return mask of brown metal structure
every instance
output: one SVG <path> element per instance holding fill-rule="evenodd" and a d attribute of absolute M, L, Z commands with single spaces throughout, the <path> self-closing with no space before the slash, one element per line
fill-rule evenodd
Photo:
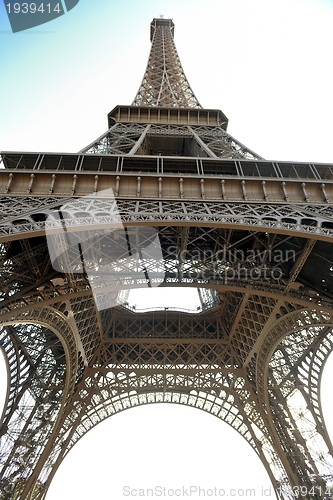
<path fill-rule="evenodd" d="M 325 426 L 320 399 L 320 383 L 323 369 L 333 346 L 333 244 L 333 165 L 266 161 L 226 133 L 228 119 L 221 111 L 203 109 L 188 84 L 173 41 L 174 25 L 170 19 L 154 19 L 151 25 L 152 46 L 145 74 L 132 106 L 117 106 L 109 115 L 108 131 L 78 154 L 47 154 L 3 153 L 0 173 L 1 211 L 0 243 L 1 255 L 1 318 L 0 345 L 7 361 L 9 385 L 0 431 L 1 499 L 43 499 L 59 465 L 78 440 L 93 426 L 122 410 L 147 403 L 172 402 L 193 406 L 215 415 L 242 435 L 261 459 L 279 497 L 322 499 L 333 477 L 333 448 Z M 196 311 L 176 309 L 137 310 L 127 301 L 129 288 L 157 285 L 171 287 L 198 287 L 201 305 Z M 146 253 L 149 246 L 155 249 L 158 235 L 159 253 Z"/>

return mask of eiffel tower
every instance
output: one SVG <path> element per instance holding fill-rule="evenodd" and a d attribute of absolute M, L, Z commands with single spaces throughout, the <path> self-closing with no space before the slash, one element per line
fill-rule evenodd
<path fill-rule="evenodd" d="M 249 443 L 264 465 L 279 499 L 308 498 L 322 500 L 333 477 L 333 449 L 324 421 L 320 397 L 320 383 L 323 369 L 333 346 L 333 246 L 333 165 L 266 161 L 227 133 L 228 120 L 221 110 L 203 109 L 188 83 L 175 46 L 173 20 L 160 18 L 152 20 L 150 31 L 152 45 L 144 77 L 132 105 L 115 107 L 108 115 L 108 131 L 77 154 L 2 153 L 0 175 L 1 205 L 1 318 L 0 345 L 6 360 L 9 384 L 0 430 L 1 499 L 44 499 L 55 472 L 76 442 L 98 423 L 119 412 L 138 405 L 163 402 L 185 404 L 208 412 L 230 425 Z M 201 304 L 196 310 L 176 308 L 137 309 L 131 304 L 129 289 L 159 287 L 180 289 L 197 288 Z"/>

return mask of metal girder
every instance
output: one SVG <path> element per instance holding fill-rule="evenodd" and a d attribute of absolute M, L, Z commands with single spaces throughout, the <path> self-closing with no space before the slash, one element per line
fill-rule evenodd
<path fill-rule="evenodd" d="M 310 254 L 315 245 L 315 241 L 313 240 L 308 240 L 305 245 L 300 255 L 294 265 L 291 271 L 288 282 L 286 286 L 286 291 L 288 291 L 297 278 L 302 268 Z"/>

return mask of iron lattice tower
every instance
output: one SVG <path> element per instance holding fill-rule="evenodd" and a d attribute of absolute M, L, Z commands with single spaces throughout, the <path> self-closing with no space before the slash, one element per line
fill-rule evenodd
<path fill-rule="evenodd" d="M 107 132 L 78 154 L 49 154 L 3 153 L 0 174 L 1 205 L 1 318 L 0 345 L 6 357 L 9 383 L 5 408 L 2 416 L 0 458 L 2 498 L 43 499 L 55 473 L 67 453 L 89 429 L 115 413 L 134 406 L 158 402 L 173 402 L 192 406 L 214 414 L 240 433 L 261 459 L 280 498 L 297 498 L 301 485 L 311 499 L 323 499 L 326 485 L 332 480 L 332 448 L 323 417 L 320 399 L 320 384 L 323 368 L 333 346 L 333 279 L 332 274 L 333 200 L 333 165 L 265 161 L 226 133 L 228 118 L 219 110 L 203 109 L 188 84 L 173 41 L 174 23 L 167 19 L 154 19 L 151 25 L 152 48 L 143 81 L 131 106 L 117 106 L 108 114 L 109 126 Z M 177 310 L 136 311 L 127 301 L 129 287 L 155 286 L 198 287 L 202 305 L 196 312 Z"/>

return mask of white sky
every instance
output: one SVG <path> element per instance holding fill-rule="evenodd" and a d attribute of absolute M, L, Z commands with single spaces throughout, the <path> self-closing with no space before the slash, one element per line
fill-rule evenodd
<path fill-rule="evenodd" d="M 220 108 L 230 119 L 228 131 L 249 148 L 268 159 L 320 162 L 332 162 L 333 104 L 332 80 L 333 18 L 333 2 L 329 0 L 183 0 L 153 0 L 97 1 L 80 0 L 78 6 L 60 19 L 30 31 L 12 35 L 2 2 L 0 12 L 1 93 L 0 98 L 0 151 L 48 151 L 77 152 L 104 132 L 107 127 L 107 113 L 118 104 L 130 104 L 140 84 L 150 51 L 149 22 L 161 14 L 174 19 L 176 45 L 187 77 L 200 103 L 207 108 Z M 262 498 L 261 487 L 270 487 L 265 471 L 248 445 L 234 432 L 216 418 L 194 409 L 175 406 L 156 405 L 138 408 L 117 415 L 92 431 L 76 445 L 54 479 L 46 500 L 93 499 L 123 499 L 122 486 L 149 488 L 159 484 L 170 488 L 191 484 L 205 487 L 256 488 L 256 498 Z M 324 403 L 329 404 L 331 372 L 327 369 Z"/>

